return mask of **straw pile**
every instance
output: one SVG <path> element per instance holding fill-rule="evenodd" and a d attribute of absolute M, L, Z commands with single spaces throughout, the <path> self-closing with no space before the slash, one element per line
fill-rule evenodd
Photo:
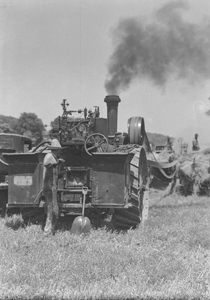
<path fill-rule="evenodd" d="M 180 183 L 181 190 L 187 195 L 194 193 L 195 194 L 202 194 L 209 195 L 210 181 L 210 149 L 208 148 L 201 152 L 191 153 L 192 154 L 187 154 L 180 156 L 179 160 L 179 164 L 177 166 L 177 175 L 179 179 Z"/>
<path fill-rule="evenodd" d="M 173 152 L 171 152 L 171 153 L 165 150 L 164 151 L 158 154 L 156 158 L 157 161 L 161 163 L 166 163 L 171 162 L 177 159 L 177 155 Z"/>
<path fill-rule="evenodd" d="M 178 156 L 173 152 L 169 152 L 166 150 L 161 151 L 163 152 L 157 153 L 153 152 L 149 152 L 145 153 L 147 154 L 147 159 L 156 161 L 160 163 L 166 163 L 174 161 L 174 160 L 178 159 Z"/>

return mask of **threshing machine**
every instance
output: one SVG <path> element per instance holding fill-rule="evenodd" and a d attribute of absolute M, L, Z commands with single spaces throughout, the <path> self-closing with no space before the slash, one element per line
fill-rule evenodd
<path fill-rule="evenodd" d="M 53 136 L 59 139 L 60 143 L 64 148 L 59 156 L 66 161 L 60 167 L 57 193 L 59 208 L 61 216 L 68 215 L 81 215 L 84 188 L 87 193 L 85 201 L 85 215 L 90 218 L 91 222 L 99 224 L 102 218 L 109 216 L 114 228 L 128 229 L 137 226 L 143 218 L 147 218 L 148 206 L 148 169 L 142 134 L 144 130 L 144 120 L 140 117 L 133 117 L 128 120 L 128 133 L 117 132 L 118 103 L 122 100 L 117 95 L 108 95 L 104 100 L 107 105 L 107 118 L 100 118 L 99 107 L 95 107 L 94 111 L 86 109 L 68 110 L 68 102 L 64 99 L 62 103 L 63 112 L 59 119 L 59 127 L 53 129 Z M 42 144 L 39 150 L 37 146 L 32 153 L 20 153 L 4 154 L 5 159 L 9 165 L 8 187 L 8 210 L 15 209 L 20 210 L 23 216 L 39 216 L 41 210 L 44 203 L 42 192 L 43 164 L 43 159 L 46 153 L 45 147 L 41 150 Z M 75 113 L 80 114 L 80 117 L 75 117 Z"/>

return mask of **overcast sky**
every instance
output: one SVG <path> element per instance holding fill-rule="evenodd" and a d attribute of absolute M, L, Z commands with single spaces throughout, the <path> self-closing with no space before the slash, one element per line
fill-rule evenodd
<path fill-rule="evenodd" d="M 45 124 L 49 124 L 62 112 L 60 104 L 63 98 L 67 99 L 72 109 L 91 108 L 95 105 L 100 107 L 101 117 L 106 117 L 106 106 L 104 102 L 105 96 L 109 93 L 119 94 L 121 101 L 119 108 L 118 127 L 119 131 L 127 131 L 127 120 L 132 116 L 144 116 L 146 131 L 160 133 L 176 137 L 183 137 L 185 141 L 191 144 L 194 134 L 198 132 L 201 145 L 210 145 L 210 117 L 205 116 L 205 111 L 210 108 L 210 34 L 210 0 L 173 1 L 167 0 L 34 0 L 0 0 L 0 17 L 1 23 L 0 56 L 1 60 L 0 77 L 0 115 L 19 117 L 22 112 L 34 112 Z"/>

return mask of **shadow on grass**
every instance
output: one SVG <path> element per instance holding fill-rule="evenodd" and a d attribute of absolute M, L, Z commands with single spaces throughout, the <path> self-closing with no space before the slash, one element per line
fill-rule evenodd
<path fill-rule="evenodd" d="M 158 202 L 150 206 L 150 208 L 170 208 L 177 209 L 181 207 L 195 207 L 193 206 L 200 207 L 208 207 L 209 205 L 205 203 L 198 202 L 194 203 L 195 202 L 189 203 L 183 203 L 167 204 L 162 204 L 159 202 L 163 199 L 161 199 L 157 201 Z"/>
<path fill-rule="evenodd" d="M 42 220 L 39 222 L 33 222 L 27 223 L 29 222 L 24 221 L 21 214 L 13 214 L 13 215 L 5 217 L 5 221 L 4 225 L 8 228 L 9 228 L 13 230 L 17 230 L 22 228 L 26 228 L 27 226 L 34 225 L 41 226 L 42 230 L 44 230 L 45 223 L 46 222 Z M 61 232 L 70 231 L 74 220 L 77 216 L 73 216 L 65 215 L 67 216 L 60 217 L 57 223 L 56 230 Z M 99 222 L 92 222 L 91 225 L 91 229 L 95 229 L 104 228 L 108 231 L 112 232 L 114 231 L 118 233 L 127 232 L 127 230 L 124 231 L 115 229 L 112 224 L 110 219 L 106 218 L 107 219 L 102 220 Z"/>
<path fill-rule="evenodd" d="M 128 230 L 116 229 L 113 225 L 111 218 L 107 217 L 107 218 L 102 219 L 99 221 L 98 222 L 91 218 L 91 229 L 95 229 L 95 230 L 99 229 L 104 228 L 108 231 L 113 232 L 113 231 L 117 233 L 126 233 L 127 231 Z M 78 216 L 72 216 L 66 215 L 68 216 L 60 217 L 59 219 L 56 228 L 56 230 L 63 232 L 64 231 L 71 231 L 71 229 L 74 219 Z"/>
<path fill-rule="evenodd" d="M 56 229 L 60 231 L 70 231 L 71 229 L 72 224 L 76 216 L 63 216 L 65 217 L 60 217 L 59 219 L 56 227 L 57 227 Z"/>

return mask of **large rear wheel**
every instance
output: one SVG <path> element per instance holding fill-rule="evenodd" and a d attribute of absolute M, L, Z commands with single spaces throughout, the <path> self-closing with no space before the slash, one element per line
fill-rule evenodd
<path fill-rule="evenodd" d="M 115 209 L 112 219 L 113 225 L 116 229 L 120 229 L 125 230 L 132 228 L 134 228 L 139 225 L 142 220 L 144 212 L 149 207 L 146 207 L 148 198 L 148 171 L 146 155 L 144 148 L 140 147 L 133 150 L 132 149 L 133 157 L 130 163 L 130 193 L 128 203 L 128 208 L 119 209 Z"/>

